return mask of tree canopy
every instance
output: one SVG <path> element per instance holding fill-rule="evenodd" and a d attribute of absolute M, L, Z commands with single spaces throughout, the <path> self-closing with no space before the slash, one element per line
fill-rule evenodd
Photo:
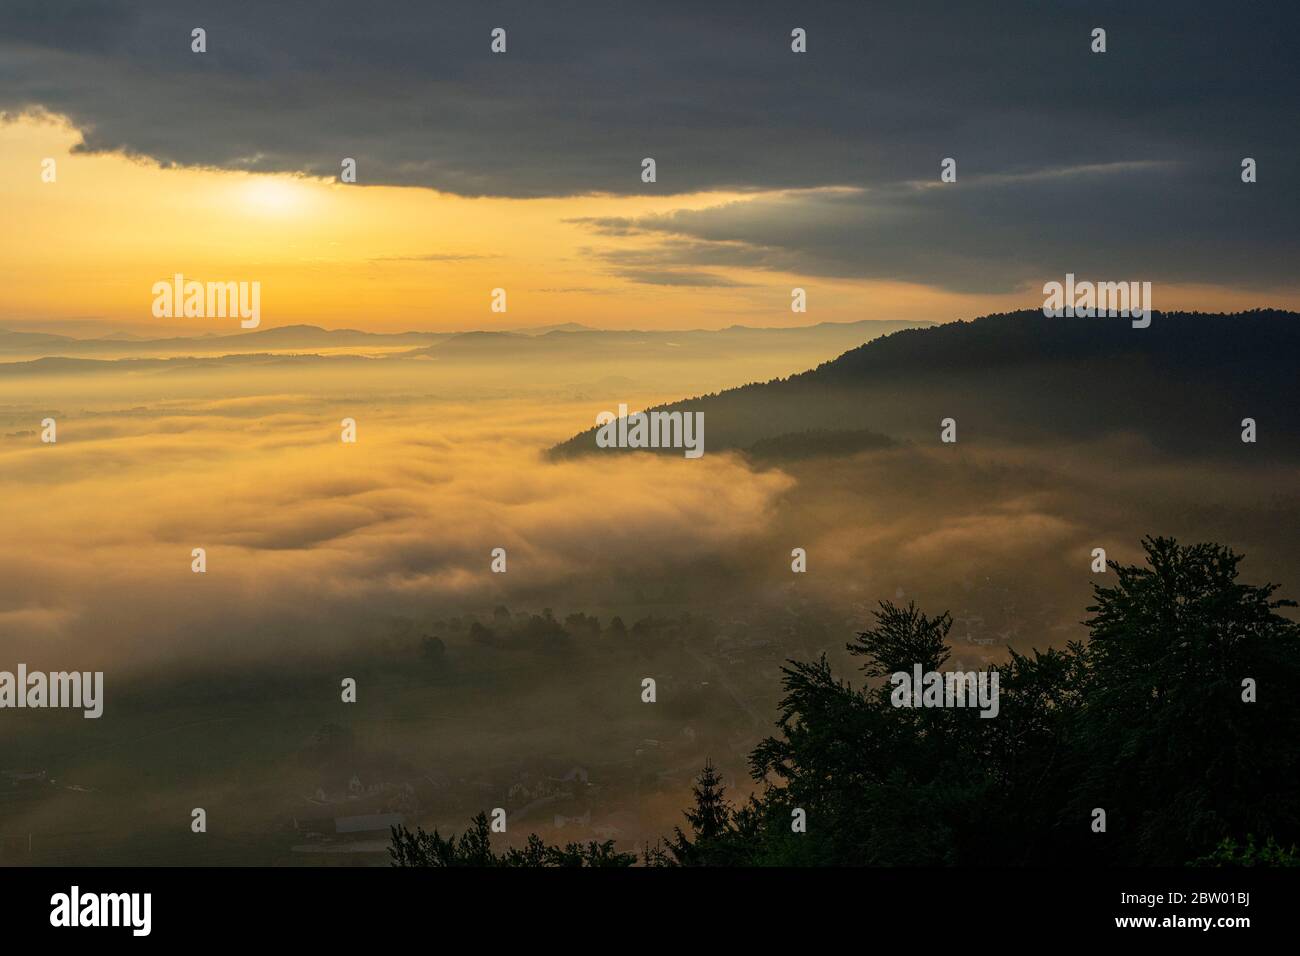
<path fill-rule="evenodd" d="M 706 762 L 685 815 L 688 827 L 643 854 L 644 864 L 671 866 L 768 865 L 1272 865 L 1296 863 L 1300 826 L 1300 712 L 1290 694 L 1300 687 L 1300 626 L 1277 611 L 1296 602 L 1275 598 L 1278 586 L 1239 583 L 1240 555 L 1217 544 L 1181 545 L 1169 538 L 1144 538 L 1145 566 L 1110 564 L 1109 584 L 1097 584 L 1087 614 L 1088 638 L 1055 649 L 1015 652 L 999 667 L 1000 707 L 994 720 L 969 707 L 895 707 L 887 679 L 894 671 L 940 671 L 949 660 L 951 618 L 881 601 L 872 625 L 846 647 L 863 660 L 860 687 L 834 675 L 826 659 L 786 662 L 777 729 L 750 754 L 750 770 L 759 791 L 739 808 L 728 801 L 717 768 Z M 526 848 L 494 858 L 487 844 L 486 818 L 479 816 L 477 829 L 456 840 L 404 833 L 392 850 L 397 865 L 627 865 L 633 859 L 606 844 L 547 848 L 534 835 Z M 791 826 L 798 809 L 807 820 L 805 833 Z M 1105 830 L 1095 827 L 1097 810 L 1105 813 Z"/>

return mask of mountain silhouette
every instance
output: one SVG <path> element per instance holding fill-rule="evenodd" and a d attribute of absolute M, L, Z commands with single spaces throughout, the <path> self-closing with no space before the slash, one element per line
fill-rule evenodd
<path fill-rule="evenodd" d="M 1136 434 L 1161 450 L 1191 454 L 1250 454 L 1289 458 L 1300 457 L 1300 384 L 1295 369 L 1300 350 L 1300 314 L 1272 309 L 1229 314 L 1156 312 L 1149 328 L 1136 329 L 1127 318 L 1053 318 L 1036 311 L 1006 313 L 926 328 L 903 330 L 870 342 L 804 373 L 660 406 L 654 410 L 704 412 L 706 450 L 748 449 L 756 445 L 769 458 L 780 437 L 811 431 L 867 431 L 901 441 L 938 442 L 942 419 L 956 419 L 958 442 L 1021 443 L 1095 438 L 1116 433 Z M 596 448 L 594 426 L 552 449 L 553 458 L 616 450 Z M 1252 446 L 1239 440 L 1243 418 L 1255 418 L 1260 439 Z"/>

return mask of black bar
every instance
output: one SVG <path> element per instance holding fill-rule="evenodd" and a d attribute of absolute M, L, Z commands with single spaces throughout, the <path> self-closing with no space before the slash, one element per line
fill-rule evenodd
<path fill-rule="evenodd" d="M 499 868 L 410 871 L 390 868 L 228 869 L 51 868 L 0 873 L 6 938 L 55 940 L 76 931 L 80 941 L 247 943 L 259 939 L 333 945 L 346 941 L 397 944 L 401 938 L 440 940 L 497 939 L 568 940 L 576 945 L 658 938 L 664 948 L 686 944 L 681 931 L 698 928 L 714 938 L 815 945 L 830 931 L 856 927 L 864 939 L 907 941 L 908 950 L 925 952 L 987 940 L 1065 943 L 1083 939 L 1186 940 L 1196 937 L 1227 944 L 1275 936 L 1294 924 L 1294 901 L 1300 886 L 1300 869 L 714 869 L 532 870 Z M 150 893 L 149 934 L 137 937 L 131 927 L 52 927 L 52 898 L 76 885 L 80 894 Z M 1165 920 L 1247 920 L 1249 925 L 1163 925 Z M 1156 926 L 1118 925 L 1118 920 L 1151 918 Z"/>

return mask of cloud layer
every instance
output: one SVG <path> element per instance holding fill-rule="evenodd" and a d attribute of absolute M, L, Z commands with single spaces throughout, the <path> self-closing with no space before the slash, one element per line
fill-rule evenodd
<path fill-rule="evenodd" d="M 700 7 L 675 0 L 650 5 L 396 2 L 375 6 L 334 1 L 212 8 L 210 4 L 118 0 L 81 6 L 76 16 L 33 0 L 19 0 L 0 9 L 0 112 L 47 111 L 68 116 L 83 133 L 85 150 L 114 150 L 173 164 L 337 177 L 344 156 L 358 160 L 359 183 L 417 186 L 470 195 L 530 197 L 592 193 L 665 194 L 716 190 L 810 191 L 636 224 L 675 234 L 666 248 L 615 264 L 615 272 L 640 283 L 720 285 L 736 280 L 663 264 L 736 265 L 837 277 L 911 280 L 960 291 L 1003 292 L 1045 272 L 1125 271 L 1154 279 L 1272 286 L 1292 279 L 1300 199 L 1294 189 L 1300 140 L 1293 118 L 1300 95 L 1295 63 L 1300 14 L 1293 5 L 1208 9 L 1184 4 L 822 3 L 810 9 L 769 2 Z M 959 182 L 937 189 L 940 159 L 956 158 Z M 1259 183 L 1245 188 L 1238 172 L 1246 155 L 1259 161 Z M 490 53 L 490 30 L 507 28 L 507 54 Z M 639 181 L 645 155 L 658 160 L 658 183 Z M 191 53 L 190 30 L 205 28 L 209 52 Z M 808 53 L 789 50 L 793 27 L 807 30 Z M 1090 33 L 1107 29 L 1107 53 L 1090 52 Z"/>

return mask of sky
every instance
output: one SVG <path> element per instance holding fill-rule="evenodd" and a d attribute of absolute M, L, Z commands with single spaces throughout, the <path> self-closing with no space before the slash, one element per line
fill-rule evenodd
<path fill-rule="evenodd" d="M 196 3 L 131 0 L 56 5 L 18 0 L 0 7 L 0 199 L 7 224 L 0 263 L 0 327 L 88 334 L 237 332 L 237 320 L 154 318 L 152 283 L 172 277 L 261 283 L 263 327 L 303 323 L 384 331 L 530 327 L 571 321 L 609 329 L 775 326 L 870 318 L 944 321 L 1042 304 L 1042 284 L 1072 274 L 1101 281 L 1152 281 L 1155 308 L 1300 307 L 1297 176 L 1300 16 L 1292 5 L 1065 3 L 930 4 L 626 3 Z M 791 312 L 792 288 L 807 289 L 808 311 Z M 339 182 L 343 158 L 356 160 L 357 183 Z M 507 290 L 507 313 L 490 311 L 494 288 Z M 1257 182 L 1241 182 L 1242 158 L 1256 160 Z M 956 182 L 939 181 L 944 158 L 956 160 Z M 656 159 L 656 182 L 642 181 L 643 158 Z M 806 31 L 806 53 L 791 51 L 793 29 Z M 491 52 L 495 27 L 506 30 L 506 52 Z M 191 31 L 206 30 L 206 52 L 193 52 Z M 1106 52 L 1092 52 L 1095 27 L 1106 29 Z"/>

